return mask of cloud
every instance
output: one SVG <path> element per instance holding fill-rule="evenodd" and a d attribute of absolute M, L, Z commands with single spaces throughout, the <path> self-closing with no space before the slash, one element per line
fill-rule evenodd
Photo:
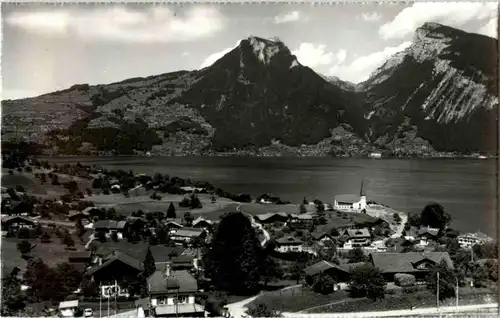
<path fill-rule="evenodd" d="M 372 53 L 368 55 L 356 58 L 353 62 L 347 65 L 334 65 L 329 71 L 330 75 L 333 75 L 350 82 L 357 83 L 367 80 L 370 75 L 375 69 L 379 67 L 390 57 L 396 53 L 402 51 L 411 45 L 411 41 L 406 41 L 395 47 L 387 47 L 381 51 Z"/>
<path fill-rule="evenodd" d="M 346 60 L 347 56 L 347 51 L 343 49 L 340 49 L 336 55 L 337 63 L 341 64 L 342 63 Z"/>
<path fill-rule="evenodd" d="M 432 22 L 441 23 L 453 27 L 461 27 L 470 21 L 487 20 L 497 17 L 498 4 L 495 2 L 489 2 L 485 3 L 479 2 L 466 2 L 462 3 L 458 2 L 436 2 L 432 3 L 415 3 L 411 6 L 402 10 L 392 21 L 381 26 L 379 30 L 379 34 L 384 40 L 393 39 L 402 39 L 409 34 L 413 34 L 414 30 L 427 22 Z"/>
<path fill-rule="evenodd" d="M 291 12 L 286 13 L 274 17 L 274 23 L 276 24 L 280 24 L 294 22 L 299 21 L 301 18 L 301 13 L 297 11 L 293 11 Z"/>
<path fill-rule="evenodd" d="M 498 19 L 496 18 L 491 18 L 487 23 L 480 27 L 477 31 L 477 33 L 491 37 L 496 38 L 498 37 L 497 28 Z"/>
<path fill-rule="evenodd" d="M 190 52 L 184 51 L 186 52 L 182 52 L 181 56 L 186 57 L 184 56 L 189 56 L 190 54 Z"/>
<path fill-rule="evenodd" d="M 241 41 L 240 39 L 235 45 L 235 46 L 227 48 L 215 53 L 210 54 L 201 64 L 199 68 L 201 69 L 206 67 L 210 66 L 225 55 L 231 51 L 235 48 L 238 47 Z"/>
<path fill-rule="evenodd" d="M 99 39 L 129 42 L 176 42 L 191 41 L 211 36 L 223 29 L 225 25 L 226 19 L 222 14 L 213 7 L 204 6 L 190 7 L 185 11 L 177 13 L 166 7 L 154 7 L 148 10 L 136 11 L 118 6 L 88 10 L 54 9 L 47 11 L 30 12 L 22 11 L 13 12 L 6 17 L 6 23 L 11 26 L 19 28 L 35 34 L 43 35 L 80 37 L 87 39 Z"/>
<path fill-rule="evenodd" d="M 361 16 L 364 21 L 370 22 L 374 22 L 379 21 L 382 17 L 382 15 L 376 12 L 371 12 L 373 13 L 362 13 L 362 16 Z"/>

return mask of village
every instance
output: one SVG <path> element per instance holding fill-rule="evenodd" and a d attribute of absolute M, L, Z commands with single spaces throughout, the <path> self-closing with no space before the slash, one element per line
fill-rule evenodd
<path fill-rule="evenodd" d="M 427 301 L 434 307 L 436 291 L 441 301 L 478 302 L 478 294 L 487 302 L 497 281 L 497 265 L 496 243 L 484 235 L 458 232 L 449 227 L 450 217 L 438 203 L 431 203 L 423 208 L 421 215 L 410 215 L 369 200 L 363 180 L 356 194 L 336 194 L 327 202 L 303 198 L 301 204 L 292 204 L 270 194 L 253 198 L 246 194 L 231 194 L 204 182 L 157 174 L 153 176 L 124 171 L 109 171 L 100 167 L 77 164 L 55 165 L 27 156 L 3 154 L 2 183 L 2 316 L 19 316 L 108 317 L 127 312 L 136 317 L 278 316 L 285 312 L 335 312 L 411 308 Z M 235 262 L 214 251 L 224 251 L 240 259 L 248 257 L 236 243 L 250 244 L 264 264 L 258 274 L 249 274 L 243 262 L 236 276 L 219 277 L 224 262 Z M 244 290 L 231 287 L 227 277 L 251 277 L 256 283 Z M 443 281 L 435 287 L 433 273 L 440 273 Z M 248 243 L 254 236 L 258 246 Z"/>

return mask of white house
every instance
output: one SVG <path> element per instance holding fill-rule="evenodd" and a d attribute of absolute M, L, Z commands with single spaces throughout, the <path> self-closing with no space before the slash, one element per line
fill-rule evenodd
<path fill-rule="evenodd" d="M 60 315 L 63 317 L 74 317 L 78 309 L 79 305 L 79 301 L 77 300 L 73 300 L 69 301 L 64 301 L 59 303 L 59 307 L 58 307 Z"/>
<path fill-rule="evenodd" d="M 482 240 L 474 235 L 470 234 L 466 234 L 458 236 L 458 241 L 460 245 L 461 248 L 467 249 L 471 249 L 474 245 L 478 244 L 482 244 L 483 242 Z"/>
<path fill-rule="evenodd" d="M 361 188 L 359 196 L 350 194 L 339 195 L 335 196 L 334 201 L 334 209 L 339 211 L 352 212 L 360 212 L 366 210 L 367 204 L 366 195 L 364 189 L 364 183 L 362 182 Z"/>

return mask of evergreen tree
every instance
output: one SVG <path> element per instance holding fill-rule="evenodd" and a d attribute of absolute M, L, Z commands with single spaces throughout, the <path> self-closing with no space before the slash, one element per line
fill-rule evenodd
<path fill-rule="evenodd" d="M 300 204 L 299 208 L 299 212 L 302 214 L 306 213 L 307 211 L 307 210 L 304 204 Z"/>
<path fill-rule="evenodd" d="M 143 274 L 144 272 L 144 277 L 147 278 L 151 275 L 156 271 L 155 262 L 154 258 L 149 247 L 148 248 L 144 262 L 144 269 Z"/>
<path fill-rule="evenodd" d="M 261 248 L 256 233 L 247 217 L 240 213 L 231 213 L 222 219 L 218 227 L 211 244 L 211 248 L 208 252 L 207 261 L 207 272 L 216 288 L 222 290 L 238 294 L 246 294 L 254 291 L 258 288 L 260 277 Z"/>
<path fill-rule="evenodd" d="M 375 267 L 369 263 L 367 263 L 352 270 L 350 284 L 350 291 L 351 296 L 356 297 L 367 297 L 373 301 L 384 298 L 385 294 L 386 281 L 384 279 L 379 269 Z"/>
<path fill-rule="evenodd" d="M 176 217 L 176 210 L 172 202 L 171 202 L 167 210 L 167 218 L 170 218 L 175 219 Z"/>

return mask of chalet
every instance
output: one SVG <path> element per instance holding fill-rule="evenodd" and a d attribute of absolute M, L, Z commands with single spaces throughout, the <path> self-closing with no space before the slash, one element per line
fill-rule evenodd
<path fill-rule="evenodd" d="M 371 234 L 367 228 L 360 229 L 346 229 L 343 235 L 339 239 L 339 247 L 345 249 L 351 249 L 357 247 L 366 247 L 371 245 Z"/>
<path fill-rule="evenodd" d="M 107 237 L 110 237 L 114 231 L 117 235 L 119 239 L 122 239 L 128 228 L 128 225 L 126 221 L 104 220 L 100 220 L 96 222 L 95 221 L 94 228 L 96 235 L 96 237 L 102 233 Z"/>
<path fill-rule="evenodd" d="M 181 255 L 186 250 L 183 248 L 178 246 L 170 247 L 172 246 L 156 245 L 150 245 L 149 248 L 154 259 L 156 268 L 164 268 L 167 263 L 171 264 L 173 258 Z"/>
<path fill-rule="evenodd" d="M 171 239 L 175 242 L 181 244 L 185 242 L 188 243 L 192 243 L 197 239 L 203 239 L 206 237 L 206 233 L 203 229 L 193 228 L 184 227 L 174 232 L 176 233 L 172 234 Z"/>
<path fill-rule="evenodd" d="M 435 228 L 423 227 L 418 230 L 416 234 L 417 244 L 419 246 L 427 246 L 430 242 L 434 242 L 438 241 L 439 229 Z"/>
<path fill-rule="evenodd" d="M 452 269 L 453 267 L 453 263 L 448 253 L 448 252 L 411 252 L 407 253 L 370 253 L 369 260 L 374 266 L 379 268 L 384 277 L 388 281 L 394 281 L 394 275 L 400 273 L 407 274 L 411 274 L 415 276 L 417 280 L 424 280 L 430 269 L 444 261 L 447 266 Z"/>
<path fill-rule="evenodd" d="M 312 239 L 322 245 L 328 242 L 332 243 L 335 241 L 333 237 L 329 234 L 325 232 L 315 232 L 311 234 Z"/>
<path fill-rule="evenodd" d="M 300 240 L 294 237 L 288 236 L 290 237 L 284 237 L 277 240 L 276 241 L 276 251 L 284 253 L 289 252 L 302 252 L 303 250 L 303 241 Z"/>
<path fill-rule="evenodd" d="M 336 282 L 341 283 L 345 283 L 349 281 L 351 276 L 351 271 L 355 268 L 364 264 L 363 262 L 357 263 L 353 263 L 337 265 L 324 260 L 323 260 L 304 269 L 305 278 L 307 285 L 313 285 L 318 275 L 322 273 L 326 274 L 332 277 Z M 345 286 L 339 285 L 335 286 L 335 290 L 345 288 Z"/>
<path fill-rule="evenodd" d="M 255 221 L 262 224 L 270 224 L 280 222 L 284 223 L 288 221 L 289 217 L 287 213 L 282 212 L 280 213 L 270 213 L 255 215 L 254 218 Z"/>
<path fill-rule="evenodd" d="M 26 228 L 31 229 L 35 227 L 36 221 L 28 217 L 18 216 L 9 216 L 5 217 L 2 217 L 1 222 L 2 227 L 2 231 L 7 231 L 8 234 L 14 234 L 14 235 L 22 228 Z"/>
<path fill-rule="evenodd" d="M 139 234 L 141 234 L 145 232 L 147 228 L 147 222 L 144 218 L 140 217 L 134 217 L 130 216 L 128 217 L 127 218 L 128 230 L 129 232 L 133 232 Z"/>
<path fill-rule="evenodd" d="M 367 204 L 367 200 L 366 195 L 364 189 L 364 182 L 362 182 L 361 188 L 359 196 L 350 194 L 339 195 L 335 196 L 333 206 L 334 210 L 345 212 L 361 212 L 366 211 Z"/>
<path fill-rule="evenodd" d="M 83 210 L 82 209 L 82 213 L 87 214 L 89 215 L 91 219 L 94 219 L 96 217 L 104 217 L 105 213 L 105 211 L 100 209 L 100 208 L 93 206 L 92 207 L 88 207 Z"/>
<path fill-rule="evenodd" d="M 291 214 L 290 217 L 290 223 L 294 228 L 303 229 L 307 229 L 311 227 L 314 223 L 314 214 L 310 213 L 306 213 L 304 214 Z"/>
<path fill-rule="evenodd" d="M 182 222 L 183 224 L 183 220 L 181 219 L 166 219 L 165 221 L 165 225 L 168 230 L 170 231 L 174 231 L 179 229 L 183 227 Z"/>
<path fill-rule="evenodd" d="M 176 317 L 180 316 L 195 317 L 205 317 L 204 307 L 195 303 L 195 296 L 198 291 L 198 285 L 196 279 L 186 270 L 174 271 L 167 267 L 164 271 L 157 271 L 150 276 L 147 281 L 150 301 L 151 306 L 156 317 Z"/>
<path fill-rule="evenodd" d="M 58 307 L 59 315 L 62 317 L 75 317 L 76 314 L 79 308 L 79 301 L 77 300 L 69 300 L 71 301 L 66 301 L 60 302 Z"/>
<path fill-rule="evenodd" d="M 139 274 L 143 271 L 143 266 L 141 261 L 121 252 L 115 252 L 105 260 L 100 260 L 100 263 L 89 271 L 97 285 L 101 285 L 101 293 L 103 297 L 108 297 L 112 296 L 110 293 L 111 289 L 115 289 L 119 296 L 129 296 L 128 287 L 131 283 L 136 282 Z"/>
<path fill-rule="evenodd" d="M 79 252 L 70 252 L 70 254 L 68 256 L 68 261 L 71 265 L 73 263 L 77 263 L 90 264 L 92 259 L 92 253 L 89 251 L 83 251 Z"/>
<path fill-rule="evenodd" d="M 211 228 L 212 225 L 212 221 L 204 219 L 205 218 L 199 217 L 197 219 L 193 221 L 192 226 L 194 228 L 198 228 L 207 229 Z"/>

